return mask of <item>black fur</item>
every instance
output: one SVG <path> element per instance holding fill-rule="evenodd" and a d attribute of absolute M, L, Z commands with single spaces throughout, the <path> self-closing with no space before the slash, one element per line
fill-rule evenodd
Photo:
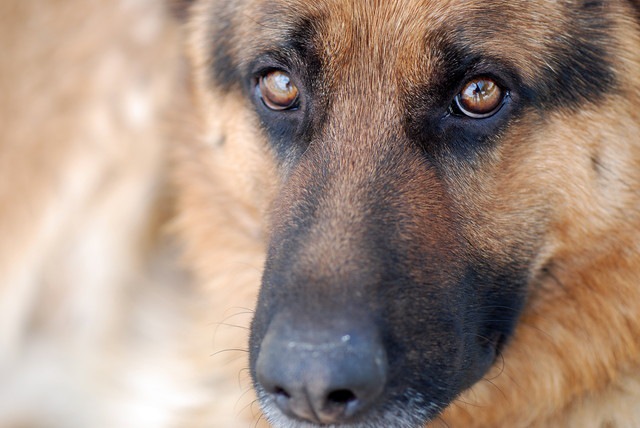
<path fill-rule="evenodd" d="M 496 137 L 515 119 L 520 116 L 523 110 L 523 84 L 517 70 L 503 60 L 486 55 L 463 44 L 453 42 L 440 44 L 435 48 L 443 57 L 437 72 L 424 84 L 406 91 L 403 95 L 405 118 L 404 125 L 406 134 L 423 150 L 425 155 L 436 164 L 448 158 L 453 158 L 459 161 L 473 162 L 479 154 L 490 148 Z M 502 106 L 494 115 L 484 119 L 473 119 L 453 111 L 454 99 L 466 82 L 477 77 L 489 77 L 496 81 L 502 89 L 505 98 Z"/>
<path fill-rule="evenodd" d="M 237 13 L 236 7 L 241 8 L 243 3 L 239 0 L 235 4 L 232 2 L 225 2 L 215 9 L 215 16 L 210 17 L 211 21 L 211 28 L 210 37 L 212 49 L 211 52 L 213 66 L 210 71 L 212 76 L 212 83 L 219 90 L 223 92 L 228 92 L 232 90 L 237 90 L 240 86 L 242 77 L 237 60 L 233 54 L 233 47 L 236 42 L 234 19 Z"/>
<path fill-rule="evenodd" d="M 573 11 L 576 21 L 550 46 L 546 47 L 545 59 L 547 63 L 534 81 L 525 81 L 514 64 L 510 63 L 508 58 L 496 57 L 496 52 L 484 52 L 477 47 L 482 44 L 469 42 L 463 27 L 451 32 L 452 36 L 444 32 L 433 39 L 442 41 L 437 44 L 425 47 L 440 53 L 441 62 L 437 71 L 421 86 L 411 88 L 403 95 L 406 114 L 405 131 L 418 144 L 423 148 L 426 155 L 434 159 L 445 157 L 474 162 L 478 155 L 495 144 L 506 128 L 528 110 L 532 108 L 543 112 L 559 109 L 579 109 L 588 104 L 600 102 L 608 93 L 617 90 L 611 55 L 610 24 L 606 16 L 606 5 L 601 1 L 588 1 L 579 10 Z M 504 105 L 494 116 L 484 119 L 473 119 L 447 114 L 453 99 L 467 81 L 478 76 L 490 77 L 496 80 L 508 97 Z M 491 38 L 496 37 L 492 29 L 488 29 L 484 37 Z"/>
<path fill-rule="evenodd" d="M 631 6 L 635 9 L 635 13 L 636 17 L 640 23 L 640 0 L 630 0 Z"/>
<path fill-rule="evenodd" d="M 322 84 L 324 80 L 321 60 L 313 45 L 315 34 L 315 27 L 309 19 L 301 19 L 284 38 L 285 42 L 278 44 L 268 51 L 263 53 L 250 64 L 244 78 L 246 91 L 254 100 L 258 114 L 279 159 L 293 159 L 302 154 L 313 137 L 315 130 L 321 128 L 327 109 L 326 98 L 322 96 Z M 293 83 L 298 87 L 300 96 L 299 105 L 296 109 L 284 111 L 272 111 L 263 104 L 255 90 L 259 77 L 274 69 L 285 71 L 290 74 Z"/>
<path fill-rule="evenodd" d="M 468 28 L 446 29 L 423 47 L 437 53 L 441 61 L 420 81 L 397 95 L 401 109 L 388 115 L 384 105 L 370 106 L 380 114 L 370 116 L 401 122 L 368 124 L 350 117 L 350 122 L 336 124 L 331 133 L 325 133 L 332 98 L 322 56 L 316 45 L 321 17 L 297 17 L 286 31 L 280 21 L 268 26 L 268 37 L 261 37 L 261 24 L 256 27 L 257 46 L 236 46 L 231 5 L 215 12 L 212 83 L 222 90 L 242 90 L 253 103 L 262 127 L 282 165 L 286 165 L 275 207 L 286 207 L 275 212 L 261 291 L 251 331 L 251 369 L 260 396 L 271 394 L 260 386 L 255 368 L 262 342 L 276 316 L 285 313 L 288 318 L 322 329 L 331 317 L 341 317 L 346 322 L 364 311 L 373 321 L 382 338 L 389 363 L 389 381 L 375 409 L 353 420 L 354 426 L 373 426 L 383 420 L 375 412 L 384 409 L 394 412 L 406 405 L 425 422 L 466 388 L 482 378 L 510 337 L 526 299 L 530 270 L 539 249 L 534 230 L 523 232 L 523 239 L 503 251 L 511 256 L 496 256 L 476 247 L 465 234 L 477 219 L 469 217 L 443 177 L 452 176 L 450 160 L 482 167 L 481 155 L 501 143 L 501 136 L 528 112 L 540 117 L 559 108 L 574 110 L 598 101 L 616 89 L 606 1 L 585 1 L 566 12 L 570 22 L 557 39 L 541 41 L 547 64 L 528 82 L 513 61 L 494 52 L 486 52 L 467 38 Z M 480 76 L 492 77 L 504 90 L 505 99 L 501 109 L 486 119 L 470 119 L 450 109 L 454 98 L 468 80 Z M 300 102 L 296 109 L 275 112 L 265 106 L 255 88 L 261 76 L 273 70 L 286 70 L 300 91 Z M 347 246 L 354 254 L 344 254 L 337 266 L 321 266 L 326 246 L 314 247 L 313 236 L 339 241 L 332 226 L 338 223 L 354 231 Z M 379 126 L 381 141 L 372 142 L 379 134 L 369 133 L 360 141 L 340 134 L 347 125 L 361 130 L 368 126 Z M 334 200 L 336 187 L 358 196 L 355 201 Z M 360 144 L 371 149 L 362 163 L 354 157 L 366 155 L 363 150 L 344 150 L 345 144 Z M 421 413 L 407 391 L 417 392 L 426 411 Z M 506 37 L 489 28 L 484 35 L 475 29 L 474 37 Z M 248 47 L 261 50 L 251 58 L 239 59 Z M 340 207 L 345 204 L 352 217 L 343 217 Z M 264 21 L 279 19 L 278 13 Z M 357 167 L 367 174 L 353 173 Z"/>
<path fill-rule="evenodd" d="M 479 153 L 496 143 L 500 134 L 529 107 L 543 111 L 566 108 L 579 109 L 585 104 L 599 102 L 607 93 L 617 89 L 610 55 L 609 24 L 606 14 L 606 4 L 601 1 L 586 1 L 576 10 L 570 11 L 574 16 L 574 22 L 554 43 L 547 47 L 546 63 L 534 81 L 525 81 L 508 58 L 497 57 L 495 52 L 483 52 L 474 44 L 466 42 L 463 28 L 433 39 L 450 41 L 424 47 L 440 52 L 442 60 L 440 69 L 426 81 L 423 87 L 413 88 L 402 95 L 406 114 L 406 132 L 431 158 L 452 156 L 460 160 L 474 161 Z M 283 69 L 291 74 L 294 81 L 301 89 L 301 104 L 298 111 L 270 112 L 257 102 L 257 109 L 264 126 L 280 159 L 295 158 L 305 151 L 314 134 L 324 123 L 330 100 L 323 89 L 325 82 L 320 55 L 314 44 L 317 22 L 307 18 L 301 18 L 280 39 L 284 41 L 275 45 L 252 63 L 247 70 L 240 70 L 229 49 L 234 37 L 228 5 L 218 12 L 217 24 L 214 31 L 213 74 L 216 87 L 231 88 L 243 85 L 251 97 L 257 76 L 268 69 Z M 508 95 L 504 106 L 494 117 L 478 120 L 449 114 L 449 108 L 455 96 L 467 80 L 480 75 L 496 78 Z M 496 37 L 492 31 L 488 31 L 485 37 Z"/>
<path fill-rule="evenodd" d="M 587 104 L 601 101 L 603 96 L 615 89 L 615 76 L 612 63 L 611 53 L 613 49 L 611 38 L 611 26 L 606 13 L 607 3 L 602 1 L 588 1 L 583 4 L 581 9 L 576 11 L 573 26 L 564 37 L 560 38 L 549 48 L 548 60 L 549 66 L 542 69 L 541 78 L 526 88 L 529 93 L 535 106 L 545 109 L 565 108 L 578 109 Z"/>

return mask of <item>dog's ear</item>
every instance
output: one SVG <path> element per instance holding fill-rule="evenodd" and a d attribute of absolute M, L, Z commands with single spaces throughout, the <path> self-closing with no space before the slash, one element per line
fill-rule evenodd
<path fill-rule="evenodd" d="M 189 9 L 196 0 L 167 0 L 168 6 L 173 16 L 182 21 L 186 19 L 189 13 Z"/>

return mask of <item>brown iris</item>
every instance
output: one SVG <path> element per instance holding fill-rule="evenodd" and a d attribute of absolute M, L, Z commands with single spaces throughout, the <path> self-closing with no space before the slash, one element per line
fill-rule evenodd
<path fill-rule="evenodd" d="M 456 102 L 458 107 L 462 113 L 472 118 L 485 118 L 490 116 L 497 112 L 502 105 L 504 98 L 504 92 L 496 82 L 489 78 L 476 78 L 468 82 L 456 97 Z"/>
<path fill-rule="evenodd" d="M 260 94 L 265 105 L 270 109 L 278 111 L 290 109 L 296 106 L 298 99 L 298 88 L 292 82 L 289 74 L 283 71 L 277 70 L 267 73 L 259 79 L 259 88 Z"/>

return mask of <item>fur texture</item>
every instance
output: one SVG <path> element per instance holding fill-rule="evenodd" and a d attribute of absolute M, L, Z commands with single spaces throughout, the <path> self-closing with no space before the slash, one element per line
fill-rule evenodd
<path fill-rule="evenodd" d="M 415 0 L 317 1 L 209 0 L 155 2 L 66 0 L 47 3 L 9 1 L 0 6 L 0 207 L 0 427 L 268 427 L 315 427 L 284 415 L 256 376 L 256 364 L 270 328 L 282 319 L 320 331 L 346 314 L 358 314 L 381 331 L 391 374 L 379 401 L 355 420 L 334 427 L 420 426 L 430 420 L 429 427 L 637 427 L 640 423 L 640 26 L 636 1 L 445 1 Z M 508 102 L 490 122 L 439 119 L 466 79 L 489 75 L 510 89 Z M 286 117 L 266 110 L 254 90 L 260 75 L 274 68 L 289 70 L 304 97 L 298 111 Z"/>

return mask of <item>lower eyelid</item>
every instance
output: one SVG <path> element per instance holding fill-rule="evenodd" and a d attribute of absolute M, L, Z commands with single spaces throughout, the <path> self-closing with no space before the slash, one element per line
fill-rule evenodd
<path fill-rule="evenodd" d="M 492 111 L 488 113 L 484 114 L 476 114 L 467 111 L 460 105 L 459 94 L 455 97 L 448 110 L 446 117 L 451 116 L 449 115 L 464 116 L 473 119 L 486 119 L 493 116 L 503 109 L 504 105 L 511 99 L 510 91 L 506 90 L 498 106 Z M 457 108 L 458 112 L 455 111 Z"/>

